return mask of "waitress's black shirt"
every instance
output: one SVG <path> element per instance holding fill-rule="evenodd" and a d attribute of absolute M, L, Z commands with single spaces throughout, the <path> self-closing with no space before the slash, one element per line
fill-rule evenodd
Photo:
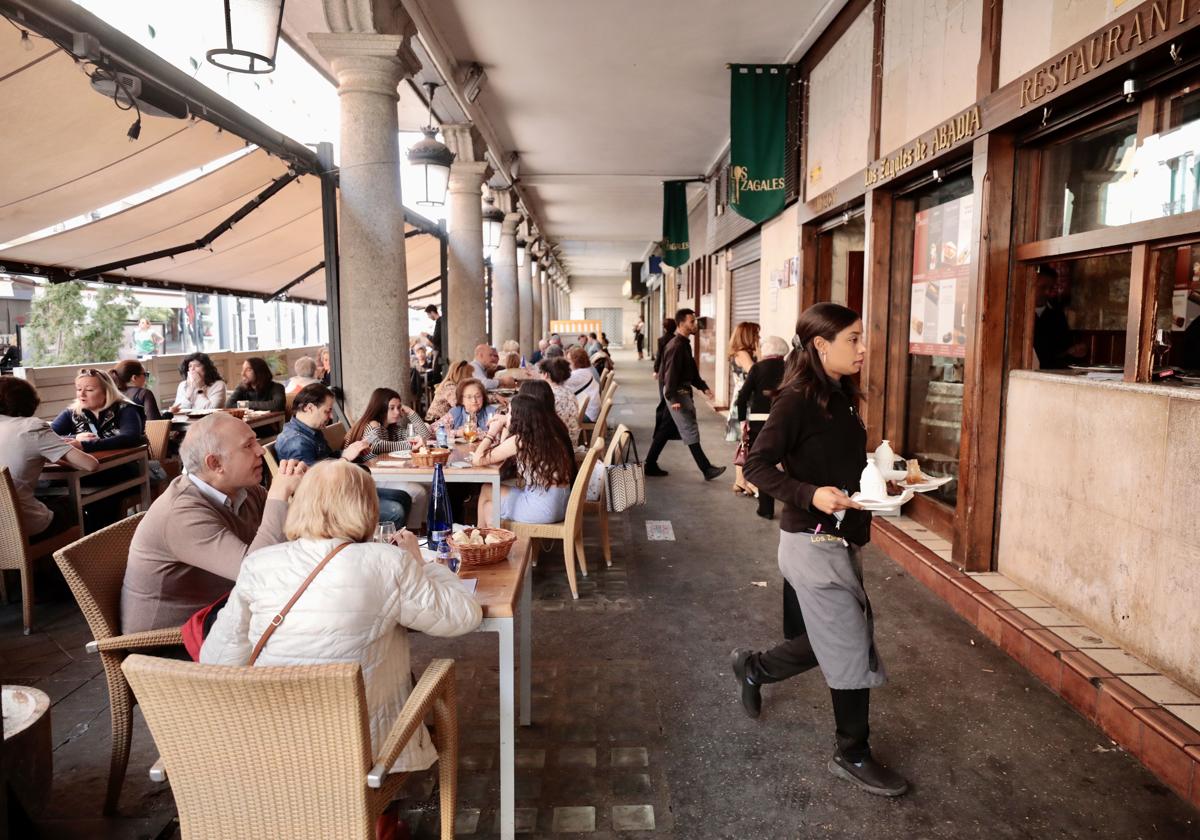
<path fill-rule="evenodd" d="M 828 416 L 814 401 L 803 396 L 794 384 L 780 391 L 771 407 L 769 416 L 743 466 L 746 480 L 783 502 L 780 529 L 789 532 L 811 531 L 820 523 L 823 533 L 836 533 L 857 546 L 869 542 L 871 515 L 866 511 L 847 510 L 839 530 L 836 517 L 822 513 L 810 505 L 815 491 L 822 486 L 833 486 L 852 494 L 859 489 L 859 479 L 866 462 L 866 432 L 856 407 L 840 389 L 833 391 L 828 406 Z"/>

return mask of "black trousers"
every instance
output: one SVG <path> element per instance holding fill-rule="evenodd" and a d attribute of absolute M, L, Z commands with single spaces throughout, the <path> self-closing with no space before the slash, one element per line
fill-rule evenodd
<path fill-rule="evenodd" d="M 661 424 L 657 425 L 646 461 L 650 465 L 657 465 L 657 459 L 669 441 L 678 440 L 679 436 L 673 425 L 673 421 L 670 421 L 670 429 Z M 708 470 L 712 465 L 698 442 L 687 446 L 701 472 Z"/>
<path fill-rule="evenodd" d="M 775 500 L 762 487 L 758 488 L 758 513 L 760 516 L 773 517 L 775 508 Z M 749 423 L 748 447 L 752 449 L 757 436 L 765 425 L 765 421 L 753 421 Z"/>
<path fill-rule="evenodd" d="M 799 618 L 799 626 L 789 628 L 789 638 L 769 650 L 753 654 L 747 664 L 747 677 L 759 684 L 779 682 L 814 668 L 818 663 L 804 628 L 802 616 L 796 608 L 795 616 Z M 836 743 L 840 753 L 847 761 L 862 761 L 870 756 L 869 737 L 869 689 L 830 689 L 835 722 Z"/>

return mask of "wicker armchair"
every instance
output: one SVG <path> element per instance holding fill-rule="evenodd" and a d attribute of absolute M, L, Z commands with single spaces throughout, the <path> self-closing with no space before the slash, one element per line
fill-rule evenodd
<path fill-rule="evenodd" d="M 415 687 L 377 755 L 372 757 L 364 686 L 358 664 L 270 667 L 209 666 L 132 654 L 123 665 L 162 757 L 159 765 L 171 784 L 184 840 L 237 837 L 374 839 L 376 820 L 396 794 L 406 775 L 387 772 L 426 715 L 432 711 L 436 724 L 432 732 L 439 755 L 441 838 L 448 840 L 454 836 L 458 746 L 454 660 L 434 660 Z"/>
<path fill-rule="evenodd" d="M 86 646 L 89 652 L 100 654 L 108 685 L 112 728 L 112 747 L 109 776 L 104 814 L 113 814 L 116 810 L 126 771 L 131 741 L 134 698 L 120 667 L 123 659 L 131 651 L 183 645 L 180 628 L 167 629 L 120 635 L 120 597 L 131 541 L 143 513 L 120 521 L 85 537 L 55 552 L 55 559 L 88 623 L 95 639 Z"/>
<path fill-rule="evenodd" d="M 20 507 L 11 475 L 7 467 L 0 467 L 0 593 L 7 603 L 8 595 L 3 575 L 6 570 L 18 570 L 20 575 L 24 632 L 27 636 L 31 631 L 33 619 L 34 589 L 34 563 L 39 558 L 49 556 L 57 549 L 77 539 L 81 533 L 79 523 L 34 543 L 30 542 L 20 517 Z"/>
<path fill-rule="evenodd" d="M 566 513 L 563 521 L 549 524 L 537 524 L 506 520 L 502 521 L 502 527 L 528 539 L 528 550 L 535 558 L 539 539 L 562 540 L 565 566 L 572 597 L 578 599 L 575 563 L 578 562 L 582 576 L 587 577 L 587 568 L 583 542 L 583 519 L 588 481 L 603 445 L 602 439 L 598 439 L 589 448 L 581 464 L 569 497 Z"/>

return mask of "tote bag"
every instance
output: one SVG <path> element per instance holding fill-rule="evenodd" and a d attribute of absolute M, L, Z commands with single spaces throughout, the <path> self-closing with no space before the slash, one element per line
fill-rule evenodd
<path fill-rule="evenodd" d="M 637 451 L 635 440 L 631 434 L 630 441 L 634 460 L 606 466 L 605 471 L 608 510 L 617 514 L 635 506 L 645 504 L 645 479 L 644 468 Z"/>

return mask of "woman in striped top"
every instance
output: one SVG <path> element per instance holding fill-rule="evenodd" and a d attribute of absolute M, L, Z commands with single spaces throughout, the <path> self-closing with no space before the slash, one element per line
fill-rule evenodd
<path fill-rule="evenodd" d="M 367 462 L 387 453 L 410 450 L 409 439 L 415 435 L 428 440 L 433 434 L 426 423 L 414 410 L 403 405 L 400 395 L 396 391 L 386 388 L 377 388 L 372 393 L 365 411 L 346 438 L 346 444 L 362 439 L 369 444 L 369 449 L 362 455 L 361 460 Z"/>

